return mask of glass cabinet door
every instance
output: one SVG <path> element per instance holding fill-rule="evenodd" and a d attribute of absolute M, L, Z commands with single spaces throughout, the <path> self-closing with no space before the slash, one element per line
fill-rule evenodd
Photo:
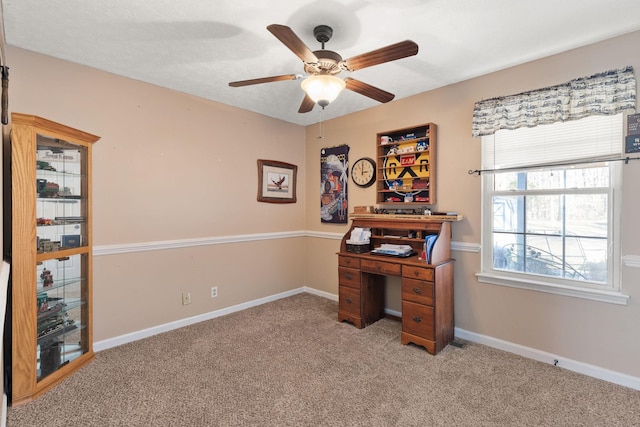
<path fill-rule="evenodd" d="M 36 289 L 37 293 L 37 380 L 41 379 L 88 351 L 88 343 L 86 337 L 87 314 L 86 269 L 87 262 L 85 253 L 43 261 L 37 265 Z"/>
<path fill-rule="evenodd" d="M 37 346 L 36 350 L 37 362 L 36 373 L 37 381 L 41 380 L 88 351 L 87 325 L 88 321 L 88 286 L 87 282 L 88 260 L 88 235 L 87 148 L 38 134 L 36 138 L 36 245 L 37 249 L 36 266 Z"/>
<path fill-rule="evenodd" d="M 36 188 L 37 200 L 36 204 L 37 218 L 37 253 L 44 253 L 83 246 L 87 246 L 87 205 L 86 176 L 87 148 L 39 135 L 37 139 L 36 164 Z"/>

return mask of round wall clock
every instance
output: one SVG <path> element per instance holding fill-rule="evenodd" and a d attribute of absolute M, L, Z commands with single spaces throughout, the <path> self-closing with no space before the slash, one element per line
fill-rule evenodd
<path fill-rule="evenodd" d="M 364 188 L 371 186 L 375 182 L 376 174 L 376 164 L 374 160 L 368 157 L 364 157 L 355 161 L 351 171 L 352 181 L 357 185 Z"/>

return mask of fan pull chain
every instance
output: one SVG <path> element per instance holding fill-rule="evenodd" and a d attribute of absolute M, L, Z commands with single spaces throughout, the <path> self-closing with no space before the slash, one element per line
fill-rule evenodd
<path fill-rule="evenodd" d="M 323 124 L 324 108 L 322 108 L 320 112 L 320 116 L 319 129 L 319 134 L 318 139 L 323 139 Z"/>

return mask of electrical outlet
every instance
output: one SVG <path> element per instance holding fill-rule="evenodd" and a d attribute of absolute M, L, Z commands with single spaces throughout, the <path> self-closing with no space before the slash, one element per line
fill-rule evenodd
<path fill-rule="evenodd" d="M 189 292 L 185 292 L 183 293 L 182 294 L 182 303 L 183 305 L 187 305 L 191 303 L 191 299 L 190 294 Z"/>
<path fill-rule="evenodd" d="M 218 295 L 218 289 L 216 285 L 215 287 L 211 287 L 211 298 L 216 298 Z"/>

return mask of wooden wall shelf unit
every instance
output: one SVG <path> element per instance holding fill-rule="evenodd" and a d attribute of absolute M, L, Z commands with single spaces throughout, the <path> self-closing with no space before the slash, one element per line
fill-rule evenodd
<path fill-rule="evenodd" d="M 28 402 L 47 391 L 94 358 L 92 328 L 92 263 L 91 158 L 92 146 L 100 137 L 35 116 L 12 113 L 10 168 L 5 169 L 11 184 L 5 197 L 6 214 L 5 218 L 5 253 L 11 260 L 11 332 L 10 393 L 12 405 Z M 42 422 L 46 424 L 46 413 Z"/>
<path fill-rule="evenodd" d="M 381 204 L 391 205 L 404 204 L 415 205 L 436 204 L 436 124 L 428 123 L 422 125 L 378 133 L 376 145 L 377 157 L 377 166 L 376 203 Z"/>
<path fill-rule="evenodd" d="M 428 352 L 435 355 L 445 347 L 454 337 L 453 261 L 450 250 L 451 236 L 451 222 L 463 219 L 462 215 L 446 216 L 367 214 L 351 214 L 352 225 L 343 238 L 338 256 L 339 290 L 339 303 L 338 320 L 350 322 L 360 329 L 384 317 L 384 276 L 400 276 L 402 289 L 402 328 L 401 341 L 404 345 L 411 343 L 425 347 Z M 349 252 L 347 243 L 355 227 L 371 229 L 371 250 L 384 243 L 410 245 L 417 255 L 402 258 L 389 256 Z M 427 235 L 437 235 L 431 254 L 430 263 L 420 258 Z"/>

